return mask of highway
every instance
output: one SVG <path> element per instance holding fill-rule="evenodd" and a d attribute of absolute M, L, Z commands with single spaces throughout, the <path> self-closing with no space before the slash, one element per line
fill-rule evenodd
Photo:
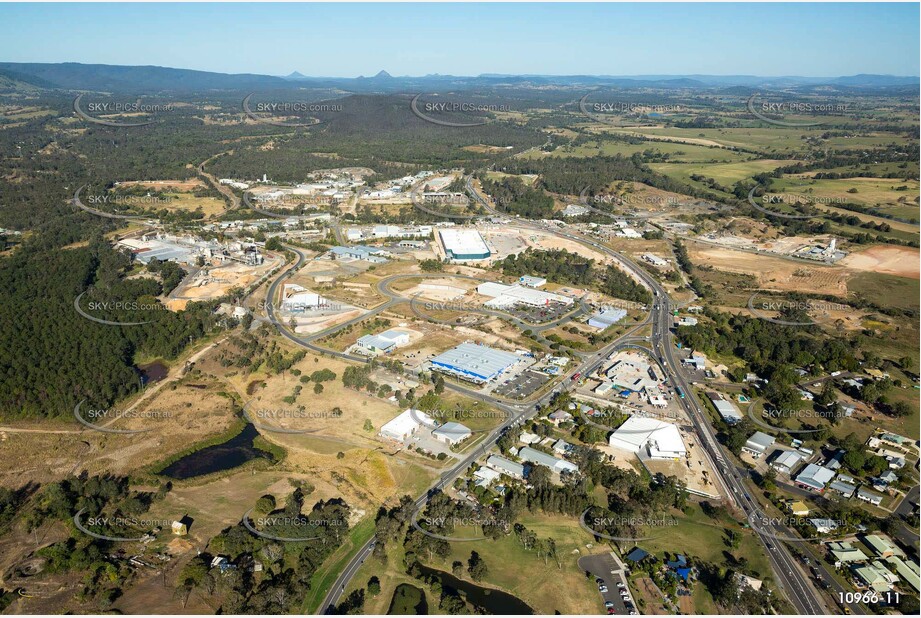
<path fill-rule="evenodd" d="M 525 225 L 529 225 L 588 246 L 619 261 L 627 271 L 637 276 L 654 294 L 651 320 L 653 324 L 652 343 L 653 349 L 666 365 L 676 386 L 680 386 L 687 396 L 679 400 L 693 424 L 724 496 L 731 505 L 741 508 L 746 518 L 761 509 L 751 497 L 738 472 L 730 468 L 698 399 L 685 378 L 679 362 L 675 357 L 671 336 L 672 304 L 665 290 L 653 277 L 627 257 L 580 234 L 566 232 L 536 223 L 521 221 Z M 827 610 L 820 596 L 805 573 L 801 569 L 785 544 L 774 539 L 769 534 L 757 529 L 753 529 L 763 545 L 771 563 L 779 584 L 799 614 L 826 614 Z M 487 201 L 479 198 L 480 203 L 491 209 Z M 856 613 L 863 613 L 857 605 L 851 608 Z M 472 183 L 468 181 L 468 191 L 473 189 Z M 785 532 L 795 539 L 795 534 L 790 531 Z"/>
<path fill-rule="evenodd" d="M 587 237 L 537 222 L 517 218 L 516 223 L 582 244 L 615 260 L 654 294 L 653 303 L 649 318 L 593 354 L 584 356 L 576 371 L 587 373 L 645 324 L 652 322 L 651 349 L 666 368 L 676 387 L 680 385 L 686 396 L 679 400 L 697 432 L 721 493 L 734 510 L 742 509 L 745 519 L 760 511 L 760 507 L 750 496 L 739 472 L 729 465 L 696 395 L 688 383 L 676 358 L 671 340 L 672 303 L 663 287 L 647 272 L 627 257 Z M 507 414 L 506 420 L 488 434 L 473 452 L 441 476 L 414 504 L 421 509 L 432 491 L 443 489 L 465 472 L 471 463 L 491 449 L 505 430 L 530 418 L 559 390 L 571 386 L 563 384 L 535 399 L 516 404 L 490 397 L 449 380 L 445 387 L 497 407 Z M 785 544 L 773 538 L 771 530 L 752 528 L 764 547 L 779 585 L 798 613 L 814 615 L 828 613 L 820 595 Z M 290 332 L 276 319 L 274 302 L 279 285 L 304 264 L 306 258 L 298 249 L 289 246 L 297 255 L 297 261 L 268 287 L 267 313 L 282 335 L 294 342 L 320 354 L 329 354 L 351 361 L 366 362 L 365 358 L 323 348 L 316 341 L 341 329 L 407 300 L 391 292 L 384 279 L 378 286 L 378 291 L 389 298 L 370 313 L 304 338 Z M 355 573 L 373 549 L 375 542 L 373 537 L 361 547 L 336 580 L 319 607 L 323 614 L 336 604 Z M 473 187 L 472 178 L 468 177 L 467 187 L 472 196 L 493 215 L 508 216 L 495 210 Z M 776 535 L 796 537 L 794 532 L 777 528 Z M 856 604 L 851 611 L 863 613 Z"/>

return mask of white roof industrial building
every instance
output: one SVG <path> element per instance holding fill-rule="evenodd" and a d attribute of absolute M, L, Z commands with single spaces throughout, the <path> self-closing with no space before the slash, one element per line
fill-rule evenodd
<path fill-rule="evenodd" d="M 618 352 L 615 356 L 616 360 L 605 372 L 605 377 L 618 388 L 631 390 L 635 392 L 639 392 L 645 389 L 654 389 L 664 380 L 657 373 L 647 356 L 643 353 L 632 351 Z"/>
<path fill-rule="evenodd" d="M 656 419 L 632 416 L 609 437 L 609 445 L 613 447 L 639 454 L 644 448 L 651 459 L 676 459 L 686 457 L 687 451 L 677 427 L 671 424 Z"/>
<path fill-rule="evenodd" d="M 519 283 L 528 287 L 534 288 L 538 288 L 546 285 L 547 281 L 545 278 L 526 275 L 519 277 Z"/>
<path fill-rule="evenodd" d="M 382 426 L 379 433 L 383 437 L 393 439 L 401 442 L 414 433 L 423 426 L 427 428 L 433 429 L 438 425 L 433 419 L 422 411 L 411 409 L 407 409 L 396 417 Z"/>
<path fill-rule="evenodd" d="M 622 309 L 608 309 L 596 313 L 591 316 L 588 321 L 588 325 L 591 327 L 603 330 L 611 326 L 624 318 L 627 314 L 626 310 Z"/>
<path fill-rule="evenodd" d="M 756 458 L 761 457 L 765 452 L 767 448 L 774 444 L 775 440 L 774 437 L 757 430 L 752 436 L 748 438 L 745 445 L 742 450 L 747 452 Z"/>
<path fill-rule="evenodd" d="M 799 474 L 795 479 L 796 484 L 802 487 L 819 492 L 824 491 L 825 485 L 830 482 L 835 475 L 834 471 L 816 464 L 808 464 Z"/>
<path fill-rule="evenodd" d="M 487 466 L 503 474 L 506 474 L 515 478 L 524 478 L 525 474 L 523 465 L 509 460 L 503 457 L 495 455 L 491 455 L 486 461 Z"/>
<path fill-rule="evenodd" d="M 440 229 L 438 233 L 448 259 L 457 260 L 479 260 L 487 258 L 492 254 L 479 232 L 472 229 Z"/>
<path fill-rule="evenodd" d="M 706 394 L 723 419 L 728 423 L 733 424 L 742 420 L 742 414 L 733 403 L 722 398 L 718 393 L 711 392 Z"/>
<path fill-rule="evenodd" d="M 470 437 L 472 434 L 471 430 L 462 424 L 455 422 L 447 422 L 432 432 L 434 437 L 441 441 L 452 445 L 457 444 Z"/>
<path fill-rule="evenodd" d="M 778 470 L 790 474 L 803 459 L 803 455 L 797 451 L 789 450 L 785 450 L 777 457 L 771 465 Z"/>
<path fill-rule="evenodd" d="M 284 284 L 282 292 L 282 302 L 281 306 L 282 310 L 292 312 L 302 312 L 311 309 L 317 309 L 329 307 L 330 304 L 328 300 L 317 294 L 309 291 L 297 284 Z"/>
<path fill-rule="evenodd" d="M 437 356 L 431 360 L 432 368 L 478 383 L 484 383 L 496 377 L 504 371 L 519 362 L 521 358 L 516 354 L 495 349 L 482 345 L 465 342 Z"/>
<path fill-rule="evenodd" d="M 390 329 L 375 335 L 365 335 L 359 338 L 356 343 L 358 347 L 373 353 L 386 353 L 398 346 L 404 345 L 408 344 L 410 338 L 408 333 L 394 329 Z"/>
<path fill-rule="evenodd" d="M 525 304 L 533 306 L 543 306 L 553 303 L 558 303 L 569 305 L 574 302 L 572 298 L 520 285 L 508 285 L 492 282 L 486 282 L 477 286 L 477 293 L 493 299 L 486 302 L 485 307 L 502 308 L 511 307 L 517 304 Z"/>
<path fill-rule="evenodd" d="M 578 472 L 578 466 L 572 463 L 542 452 L 530 447 L 522 447 L 517 455 L 523 460 L 527 462 L 545 466 L 558 473 L 568 472 L 573 473 Z"/>

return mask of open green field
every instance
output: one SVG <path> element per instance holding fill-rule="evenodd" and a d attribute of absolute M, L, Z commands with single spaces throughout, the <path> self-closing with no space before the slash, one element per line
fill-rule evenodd
<path fill-rule="evenodd" d="M 546 560 L 526 550 L 512 534 L 496 540 L 451 543 L 452 553 L 444 560 L 424 561 L 432 566 L 450 572 L 453 561 L 458 560 L 466 563 L 471 551 L 477 551 L 487 564 L 489 572 L 485 580 L 479 583 L 498 587 L 519 597 L 539 613 L 552 614 L 558 611 L 564 614 L 590 614 L 598 612 L 598 595 L 592 580 L 586 578 L 576 563 L 579 557 L 605 550 L 603 546 L 589 550 L 585 545 L 594 543 L 592 537 L 580 527 L 577 518 L 538 514 L 524 516 L 519 522 L 542 538 L 552 538 L 556 541 L 557 555 L 563 566 L 559 566 L 551 557 Z"/>
<path fill-rule="evenodd" d="M 848 290 L 878 304 L 884 304 L 894 308 L 919 310 L 919 295 L 921 295 L 921 282 L 917 279 L 874 272 L 858 272 L 848 279 Z"/>
<path fill-rule="evenodd" d="M 451 543 L 451 553 L 444 559 L 419 556 L 426 565 L 451 573 L 453 561 L 467 562 L 472 551 L 478 551 L 489 569 L 484 581 L 474 582 L 480 586 L 499 588 L 518 597 L 539 613 L 552 614 L 556 611 L 566 614 L 593 614 L 598 612 L 598 593 L 591 579 L 587 579 L 577 564 L 578 559 L 584 555 L 610 551 L 606 546 L 585 547 L 594 543 L 592 537 L 581 528 L 576 518 L 528 513 L 520 522 L 543 539 L 552 538 L 556 541 L 557 554 L 563 566 L 558 566 L 553 558 L 541 559 L 533 552 L 526 551 L 513 534 L 498 539 Z M 405 573 L 403 548 L 394 540 L 387 543 L 387 558 L 386 563 L 372 557 L 360 568 L 346 592 L 364 586 L 372 574 L 380 577 L 382 593 L 366 605 L 365 612 L 385 612 L 393 592 L 400 583 L 420 584 Z M 451 535 L 461 538 L 477 532 L 467 529 L 458 529 Z M 438 600 L 429 598 L 429 612 L 437 612 Z M 471 581 L 466 571 L 460 577 Z"/>
<path fill-rule="evenodd" d="M 364 614 L 387 614 L 396 589 L 402 584 L 407 584 L 422 589 L 426 595 L 429 612 L 437 612 L 438 598 L 433 599 L 426 586 L 406 573 L 403 563 L 404 553 L 402 546 L 396 539 L 390 539 L 386 544 L 386 558 L 382 560 L 377 558 L 372 554 L 356 572 L 349 585 L 344 592 L 344 596 L 357 589 L 365 588 L 372 575 L 378 577 L 381 587 L 381 593 L 374 597 L 366 596 Z"/>
<path fill-rule="evenodd" d="M 487 180 L 500 181 L 509 178 L 519 178 L 525 185 L 530 186 L 538 179 L 537 175 L 531 174 L 509 174 L 502 172 L 497 172 L 491 171 L 486 174 Z"/>
<path fill-rule="evenodd" d="M 657 152 L 668 156 L 669 160 L 683 163 L 704 162 L 739 162 L 749 158 L 743 154 L 726 148 L 658 141 L 650 141 L 639 143 L 632 143 L 610 140 L 601 140 L 596 142 L 590 142 L 577 146 L 564 146 L 550 153 L 546 153 L 542 151 L 530 151 L 524 156 L 528 158 L 542 158 L 550 156 L 571 157 L 613 156 L 619 154 L 629 157 L 635 154 L 650 151 Z"/>
<path fill-rule="evenodd" d="M 679 553 L 718 565 L 725 565 L 727 552 L 740 559 L 744 558 L 747 564 L 747 569 L 761 578 L 771 578 L 772 574 L 768 558 L 763 547 L 751 530 L 744 529 L 740 523 L 732 520 L 716 521 L 705 515 L 699 506 L 693 504 L 689 515 L 681 514 L 674 517 L 678 524 L 668 528 L 662 534 L 638 544 L 642 549 L 661 556 L 662 552 Z M 724 542 L 726 528 L 742 532 L 743 537 L 739 549 L 732 549 Z"/>
<path fill-rule="evenodd" d="M 917 218 L 918 210 L 919 182 L 915 180 L 863 177 L 840 179 L 818 179 L 796 175 L 797 176 L 786 175 L 782 178 L 777 179 L 771 184 L 772 191 L 793 193 L 835 200 L 835 202 L 844 202 L 875 206 L 891 205 L 893 207 L 901 206 Z"/>
<path fill-rule="evenodd" d="M 882 239 L 896 239 L 900 241 L 913 242 L 918 242 L 918 233 L 905 231 L 894 228 L 887 232 L 879 232 L 875 230 L 868 230 L 857 225 L 850 225 L 833 222 L 829 222 L 830 233 L 837 234 L 856 234 L 869 233 Z"/>
<path fill-rule="evenodd" d="M 706 189 L 706 186 L 691 179 L 691 175 L 701 175 L 708 178 L 712 178 L 722 185 L 728 187 L 739 181 L 749 178 L 756 174 L 773 171 L 779 167 L 793 164 L 795 161 L 772 159 L 761 159 L 732 163 L 719 163 L 715 164 L 703 163 L 686 164 L 682 163 L 650 163 L 649 168 L 683 182 Z"/>
<path fill-rule="evenodd" d="M 703 129 L 667 127 L 630 130 L 612 128 L 612 131 L 640 135 L 654 139 L 668 139 L 707 140 L 723 146 L 758 151 L 766 155 L 773 153 L 789 155 L 800 151 L 807 146 L 807 140 L 832 149 L 869 149 L 882 148 L 891 144 L 907 145 L 911 143 L 908 138 L 887 133 L 871 133 L 849 137 L 839 137 L 823 138 L 828 129 L 820 127 L 812 128 L 791 128 L 764 125 L 756 127 L 734 128 L 709 128 Z"/>
<path fill-rule="evenodd" d="M 803 176 L 813 176 L 820 173 L 854 174 L 859 172 L 858 177 L 882 178 L 892 175 L 908 177 L 917 177 L 919 174 L 919 167 L 917 163 L 911 162 L 882 162 L 829 168 L 820 170 L 811 171 L 803 174 Z"/>
<path fill-rule="evenodd" d="M 869 222 L 877 225 L 884 224 L 889 225 L 892 229 L 888 234 L 895 233 L 900 238 L 910 240 L 918 235 L 919 229 L 917 224 L 896 221 L 892 217 L 907 221 L 918 220 L 918 206 L 898 206 L 890 207 L 886 206 L 876 207 L 876 210 L 880 211 L 887 216 L 877 216 L 821 204 L 816 204 L 817 209 L 832 213 L 847 216 L 855 216 L 864 222 Z"/>

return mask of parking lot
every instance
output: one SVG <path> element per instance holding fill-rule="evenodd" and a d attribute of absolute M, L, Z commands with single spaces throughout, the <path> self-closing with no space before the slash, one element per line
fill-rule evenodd
<path fill-rule="evenodd" d="M 576 305 L 566 305 L 562 303 L 553 302 L 548 305 L 542 306 L 532 306 L 524 304 L 518 304 L 513 307 L 506 309 L 506 312 L 514 316 L 523 321 L 533 324 L 541 324 L 553 321 L 568 313 L 572 312 L 576 309 Z"/>
<path fill-rule="evenodd" d="M 551 380 L 551 376 L 544 373 L 535 371 L 528 369 L 520 374 L 505 381 L 495 387 L 494 392 L 499 395 L 512 399 L 520 399 L 527 398 L 545 384 Z"/>
<path fill-rule="evenodd" d="M 592 574 L 596 579 L 596 584 L 598 579 L 602 580 L 602 584 L 606 587 L 606 591 L 598 590 L 601 597 L 600 603 L 603 609 L 607 603 L 612 604 L 610 608 L 604 609 L 607 613 L 619 614 L 624 615 L 632 612 L 636 613 L 632 600 L 632 595 L 629 591 L 622 568 L 610 553 L 606 553 L 582 557 L 577 561 L 580 568 Z M 631 598 L 631 601 L 625 601 L 621 595 L 622 590 Z"/>

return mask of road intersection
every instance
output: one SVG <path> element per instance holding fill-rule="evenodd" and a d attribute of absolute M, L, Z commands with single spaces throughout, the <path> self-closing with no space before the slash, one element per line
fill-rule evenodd
<path fill-rule="evenodd" d="M 681 387 L 687 397 L 679 398 L 699 437 L 722 494 L 732 509 L 748 518 L 761 510 L 742 480 L 744 472 L 729 464 L 698 398 L 684 376 L 670 340 L 673 303 L 662 286 L 645 270 L 627 257 L 588 237 L 533 221 L 519 220 L 518 224 L 584 245 L 615 260 L 653 293 L 653 305 L 646 320 L 592 354 L 578 354 L 581 360 L 576 372 L 589 373 L 618 347 L 632 339 L 635 332 L 647 324 L 652 324 L 651 349 L 677 388 Z M 489 396 L 449 380 L 444 386 L 454 391 L 498 407 L 507 415 L 503 423 L 489 432 L 477 448 L 440 477 L 427 491 L 416 499 L 415 506 L 421 509 L 433 493 L 447 487 L 477 459 L 489 451 L 505 431 L 528 420 L 547 404 L 556 393 L 572 386 L 564 383 L 534 398 L 516 404 Z M 776 540 L 775 535 L 796 538 L 796 533 L 778 524 L 771 529 L 752 528 L 764 547 L 779 585 L 798 613 L 813 615 L 829 613 L 822 597 L 784 542 Z M 403 302 L 413 301 L 394 292 L 389 285 L 402 278 L 416 278 L 428 276 L 447 276 L 481 280 L 475 277 L 441 273 L 394 275 L 379 282 L 376 290 L 388 299 L 367 313 L 348 321 L 305 337 L 292 333 L 277 318 L 274 301 L 279 285 L 304 265 L 306 257 L 297 247 L 288 247 L 297 255 L 295 263 L 270 285 L 267 292 L 267 315 L 282 335 L 295 343 L 320 354 L 327 354 L 351 361 L 366 363 L 366 358 L 325 348 L 316 343 L 321 339 Z M 336 605 L 354 575 L 373 550 L 376 540 L 372 537 L 355 554 L 328 591 L 318 611 L 324 613 Z M 551 326 L 529 325 L 507 314 L 482 309 L 478 312 L 507 319 L 536 333 Z M 467 177 L 467 190 L 492 216 L 507 216 L 495 210 L 473 187 L 472 179 Z M 581 306 L 558 321 L 568 321 L 585 311 L 585 306 Z M 856 613 L 864 613 L 859 605 L 853 604 L 849 609 Z"/>

